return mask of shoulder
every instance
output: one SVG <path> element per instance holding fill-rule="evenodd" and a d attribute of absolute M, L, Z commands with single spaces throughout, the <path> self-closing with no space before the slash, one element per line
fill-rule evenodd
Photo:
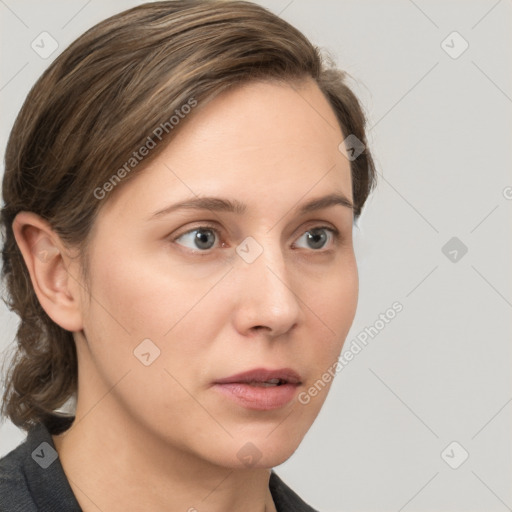
<path fill-rule="evenodd" d="M 286 485 L 276 473 L 272 469 L 269 483 L 269 487 L 278 512 L 319 512 L 313 508 L 301 499 L 291 488 Z"/>
<path fill-rule="evenodd" d="M 25 463 L 30 454 L 28 448 L 28 443 L 26 439 L 25 441 L 0 459 L 0 512 L 25 512 L 37 511 L 37 507 L 32 499 L 24 469 Z"/>
<path fill-rule="evenodd" d="M 52 438 L 52 433 L 56 433 L 54 425 L 39 423 L 31 427 L 24 442 L 0 459 L 0 512 L 55 512 L 59 510 L 70 512 L 80 512 L 80 508 L 66 478 Z M 62 421 L 57 427 L 62 428 L 66 425 Z"/>

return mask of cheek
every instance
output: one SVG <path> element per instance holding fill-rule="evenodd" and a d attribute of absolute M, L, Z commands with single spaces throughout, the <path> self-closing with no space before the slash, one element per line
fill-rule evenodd
<path fill-rule="evenodd" d="M 208 344 L 206 333 L 213 333 L 222 320 L 222 300 L 215 285 L 219 279 L 219 275 L 201 276 L 190 276 L 191 272 L 183 273 L 171 265 L 166 266 L 154 261 L 148 256 L 141 253 L 134 254 L 129 258 L 124 257 L 122 251 L 110 250 L 103 255 L 98 252 L 95 256 L 95 260 L 90 317 L 88 323 L 95 351 L 104 356 L 108 355 L 120 363 L 124 358 L 128 364 L 132 363 L 134 349 L 146 338 L 152 340 L 161 351 L 160 363 L 164 363 L 166 367 L 176 366 L 177 361 L 190 359 L 198 356 Z"/>
<path fill-rule="evenodd" d="M 122 247 L 107 243 L 103 252 L 94 255 L 91 312 L 86 333 L 91 336 L 92 348 L 98 356 L 110 361 L 114 360 L 124 366 L 131 366 L 135 362 L 133 351 L 146 338 L 152 340 L 160 350 L 158 365 L 168 368 L 180 369 L 180 375 L 188 366 L 181 363 L 196 361 L 196 370 L 203 371 L 204 356 L 208 351 L 212 341 L 227 324 L 237 302 L 226 302 L 225 294 L 233 275 L 221 280 L 224 269 L 206 276 L 182 271 L 168 261 L 165 265 L 159 258 L 152 258 L 142 251 L 134 253 L 128 259 Z M 315 373 L 322 372 L 338 357 L 355 315 L 358 297 L 358 274 L 353 252 L 347 250 L 331 268 L 306 278 L 300 271 L 295 277 L 296 292 L 304 312 L 302 330 L 298 342 L 314 363 Z M 236 289 L 227 295 L 236 298 Z"/>
<path fill-rule="evenodd" d="M 311 302 L 308 303 L 312 311 L 309 324 L 310 339 L 315 341 L 305 348 L 309 354 L 308 361 L 310 368 L 309 377 L 303 390 L 297 398 L 297 407 L 304 415 L 305 421 L 312 423 L 317 416 L 327 397 L 329 391 L 337 374 L 337 362 L 356 313 L 358 298 L 358 279 L 357 268 L 354 260 L 339 267 L 339 271 L 333 272 L 317 283 L 316 291 L 310 294 Z M 315 314 L 321 319 L 321 323 L 315 318 Z"/>
<path fill-rule="evenodd" d="M 316 371 L 323 372 L 337 360 L 353 322 L 357 310 L 359 288 L 357 266 L 354 258 L 347 258 L 336 270 L 325 275 L 312 286 L 310 291 L 306 292 L 305 296 L 310 298 L 306 303 L 311 311 L 311 325 L 323 327 L 317 331 L 314 356 L 317 362 Z"/>
<path fill-rule="evenodd" d="M 174 273 L 154 265 L 152 261 L 141 252 L 132 251 L 123 251 L 121 247 L 111 247 L 111 251 L 103 250 L 104 254 L 98 252 L 95 256 L 96 264 L 94 270 L 93 297 L 97 295 L 108 321 L 119 323 L 117 327 L 122 328 L 136 336 L 161 336 L 170 329 L 179 314 L 184 314 L 185 305 L 190 302 L 188 295 L 194 295 L 194 289 L 185 283 L 178 272 Z M 130 257 L 125 256 L 130 252 Z"/>
<path fill-rule="evenodd" d="M 177 272 L 160 268 L 156 265 L 144 264 L 143 256 L 126 258 L 109 251 L 109 257 L 96 252 L 91 287 L 91 306 L 88 312 L 85 329 L 92 366 L 91 373 L 97 372 L 109 389 L 122 379 L 113 396 L 128 409 L 154 415 L 153 409 L 156 405 L 164 416 L 173 408 L 172 423 L 179 423 L 176 418 L 183 417 L 191 406 L 190 398 L 177 383 L 182 383 L 188 390 L 198 377 L 207 371 L 204 359 L 211 336 L 206 336 L 219 322 L 219 313 L 211 306 L 220 304 L 221 297 L 208 293 L 216 280 L 191 280 Z M 151 363 L 146 366 L 139 357 L 148 351 Z"/>
<path fill-rule="evenodd" d="M 355 258 L 350 253 L 342 259 L 341 264 L 336 265 L 334 269 L 321 275 L 321 278 L 308 284 L 310 289 L 305 292 L 307 297 L 311 297 L 312 304 L 315 304 L 311 308 L 320 318 L 324 319 L 326 324 L 335 332 L 337 337 L 347 333 L 355 316 L 358 300 L 359 286 L 358 273 Z"/>

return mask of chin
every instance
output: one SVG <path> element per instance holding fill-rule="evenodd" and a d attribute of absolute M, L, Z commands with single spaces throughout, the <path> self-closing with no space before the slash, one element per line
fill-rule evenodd
<path fill-rule="evenodd" d="M 274 430 L 266 428 L 240 434 L 227 442 L 228 446 L 219 447 L 220 453 L 221 465 L 235 469 L 254 469 L 271 468 L 280 465 L 290 458 L 300 445 L 309 427 L 298 428 L 296 424 L 292 428 L 284 423 L 277 426 Z"/>

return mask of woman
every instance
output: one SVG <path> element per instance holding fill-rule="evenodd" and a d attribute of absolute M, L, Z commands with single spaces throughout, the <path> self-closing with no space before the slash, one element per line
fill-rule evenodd
<path fill-rule="evenodd" d="M 3 186 L 3 270 L 10 308 L 20 316 L 17 352 L 6 382 L 2 413 L 28 432 L 27 440 L 0 461 L 0 510 L 167 511 L 314 511 L 280 479 L 272 468 L 291 457 L 319 413 L 336 370 L 336 363 L 356 312 L 358 279 L 351 229 L 375 183 L 375 168 L 366 143 L 364 114 L 342 71 L 326 66 L 315 47 L 296 29 L 263 8 L 248 2 L 183 0 L 147 3 L 109 18 L 83 34 L 54 61 L 30 91 L 9 137 Z M 59 413 L 71 403 L 71 414 Z"/>

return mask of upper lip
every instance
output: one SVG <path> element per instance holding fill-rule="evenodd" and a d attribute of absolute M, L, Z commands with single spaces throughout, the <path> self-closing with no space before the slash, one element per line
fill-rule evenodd
<path fill-rule="evenodd" d="M 239 373 L 225 378 L 216 380 L 216 384 L 238 383 L 249 382 L 265 382 L 274 379 L 278 379 L 285 383 L 297 385 L 301 383 L 301 377 L 295 370 L 288 368 L 284 368 L 272 370 L 263 368 L 257 368 L 248 371 Z"/>

